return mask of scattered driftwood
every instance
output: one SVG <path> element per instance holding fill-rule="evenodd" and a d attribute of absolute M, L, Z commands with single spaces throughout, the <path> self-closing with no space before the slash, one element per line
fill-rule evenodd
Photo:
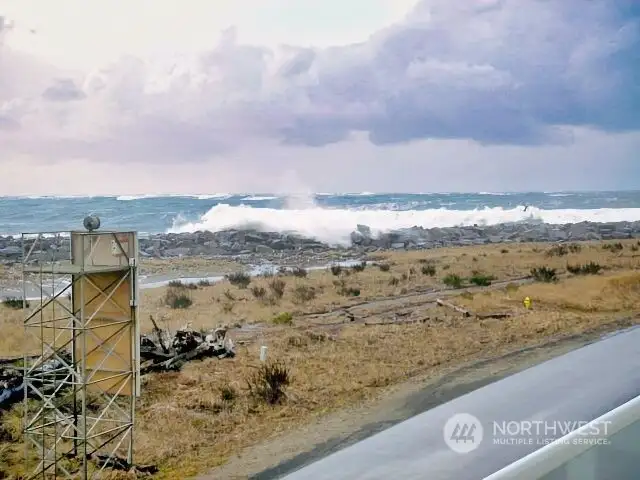
<path fill-rule="evenodd" d="M 0 369 L 0 411 L 6 409 L 23 400 L 24 393 L 23 370 L 21 364 L 23 359 L 21 358 L 13 365 L 9 365 Z M 31 383 L 36 386 L 46 394 L 51 393 L 57 388 L 59 379 L 66 376 L 61 359 L 68 363 L 70 362 L 70 356 L 63 354 L 58 358 L 52 358 L 44 362 L 32 371 L 32 378 Z M 33 389 L 29 389 L 28 394 L 29 398 L 36 398 L 37 395 Z M 40 357 L 34 357 L 35 360 Z"/>
<path fill-rule="evenodd" d="M 471 313 L 467 310 L 461 307 L 460 307 L 448 302 L 441 299 L 436 299 L 436 301 L 437 305 L 445 307 L 453 310 L 457 312 L 462 314 L 465 317 L 470 317 Z"/>
<path fill-rule="evenodd" d="M 15 369 L 0 369 L 0 410 L 8 407 L 22 400 L 23 396 L 23 391 L 22 372 Z"/>
<path fill-rule="evenodd" d="M 425 318 L 405 320 L 399 320 L 401 321 L 395 320 L 388 321 L 372 322 L 364 322 L 364 326 L 369 326 L 392 325 L 401 325 L 408 324 L 425 323 L 429 321 L 429 317 L 425 317 Z"/>
<path fill-rule="evenodd" d="M 148 336 L 142 336 L 141 341 L 141 359 L 144 363 L 141 367 L 141 375 L 154 371 L 166 371 L 179 370 L 185 362 L 198 358 L 213 357 L 222 358 L 235 356 L 234 344 L 231 339 L 226 336 L 226 328 L 217 328 L 211 332 L 204 332 L 196 331 L 187 326 L 177 331 L 171 340 L 169 348 L 163 341 L 164 333 L 154 322 L 154 334 L 157 338 L 156 343 Z"/>
<path fill-rule="evenodd" d="M 203 332 L 195 331 L 187 326 L 179 330 L 171 337 L 157 326 L 156 322 L 152 320 L 154 326 L 153 335 L 142 335 L 140 344 L 141 370 L 142 375 L 155 371 L 172 371 L 179 370 L 185 362 L 198 358 L 213 357 L 222 358 L 235 356 L 235 346 L 231 339 L 226 336 L 226 328 L 218 328 L 210 332 Z M 0 360 L 0 411 L 4 410 L 21 401 L 24 397 L 24 388 L 22 362 L 22 356 L 13 358 Z M 60 359 L 69 364 L 71 360 L 69 355 L 61 353 L 58 358 L 52 358 L 33 371 L 34 384 L 46 392 L 56 390 L 59 385 L 59 377 L 66 377 L 66 369 Z M 40 357 L 28 357 L 32 361 L 36 361 Z M 31 388 L 28 395 L 36 395 Z"/>
<path fill-rule="evenodd" d="M 407 319 L 403 318 L 408 316 L 413 312 L 409 311 L 409 312 L 398 313 L 394 315 L 394 319 L 390 320 L 386 320 L 377 322 L 364 322 L 364 326 L 388 325 L 411 324 L 422 323 L 426 323 L 431 319 L 430 317 L 412 318 Z"/>
<path fill-rule="evenodd" d="M 131 465 L 124 459 L 117 457 L 111 457 L 107 455 L 95 454 L 91 457 L 97 467 L 107 467 L 116 470 L 133 472 L 137 476 L 149 476 L 158 472 L 158 467 L 154 465 Z"/>

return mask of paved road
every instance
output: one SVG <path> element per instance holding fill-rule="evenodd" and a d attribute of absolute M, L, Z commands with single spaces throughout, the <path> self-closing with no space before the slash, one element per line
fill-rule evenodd
<path fill-rule="evenodd" d="M 587 422 L 626 402 L 640 394 L 640 329 L 636 328 L 610 337 L 534 367 L 472 392 L 403 422 L 286 476 L 285 480 L 333 480 L 340 478 L 355 480 L 373 480 L 393 478 L 441 480 L 479 480 L 542 446 L 540 442 L 562 436 L 562 432 L 542 432 L 531 444 L 501 445 L 494 443 L 493 422 L 533 420 L 542 420 L 549 424 L 568 421 Z M 469 413 L 478 418 L 484 427 L 484 439 L 475 450 L 463 454 L 452 451 L 444 442 L 443 429 L 448 419 L 456 413 Z"/>

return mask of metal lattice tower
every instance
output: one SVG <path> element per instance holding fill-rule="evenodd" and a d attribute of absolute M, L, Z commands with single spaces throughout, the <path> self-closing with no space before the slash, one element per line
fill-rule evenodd
<path fill-rule="evenodd" d="M 137 261 L 138 247 L 136 232 L 55 232 L 22 235 L 23 255 L 23 298 L 26 314 L 24 324 L 27 334 L 24 363 L 24 432 L 27 445 L 25 453 L 28 479 L 39 478 L 97 478 L 104 468 L 118 459 L 133 464 L 133 430 L 135 422 L 135 401 L 140 391 L 140 382 Z M 67 247 L 61 252 L 51 241 L 50 236 L 71 237 Z"/>

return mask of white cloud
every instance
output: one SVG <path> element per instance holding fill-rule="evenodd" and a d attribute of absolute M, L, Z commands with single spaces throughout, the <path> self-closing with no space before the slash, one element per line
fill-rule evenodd
<path fill-rule="evenodd" d="M 533 0 L 420 1 L 406 18 L 400 19 L 410 2 L 375 1 L 357 17 L 337 1 L 317 2 L 308 10 L 299 9 L 290 1 L 193 2 L 192 8 L 176 10 L 177 3 L 59 1 L 37 10 L 33 0 L 12 3 L 16 26 L 0 55 L 0 160 L 4 167 L 25 158 L 32 162 L 62 163 L 125 165 L 162 172 L 170 183 L 179 176 L 171 171 L 179 164 L 185 189 L 201 190 L 203 179 L 191 177 L 204 167 L 244 191 L 278 179 L 280 169 L 295 170 L 302 178 L 314 178 L 318 189 L 331 189 L 331 185 L 363 184 L 362 190 L 374 190 L 383 178 L 389 189 L 414 189 L 409 165 L 432 171 L 436 157 L 447 163 L 437 167 L 453 190 L 469 183 L 450 176 L 466 174 L 474 158 L 501 166 L 484 183 L 522 183 L 506 175 L 517 172 L 507 163 L 527 158 L 550 184 L 556 181 L 543 154 L 550 153 L 570 165 L 590 142 L 607 142 L 600 137 L 573 142 L 573 133 L 600 130 L 612 133 L 636 131 L 640 125 L 640 87 L 637 82 L 638 12 L 620 10 L 627 0 L 607 0 L 548 2 Z M 623 144 L 611 144 L 610 158 L 623 171 L 633 158 Z M 327 178 L 326 165 L 333 163 L 344 171 L 342 178 Z M 338 30 L 334 43 L 358 42 L 330 47 L 332 23 Z M 243 26 L 267 32 L 250 38 Z M 393 165 L 393 175 L 371 173 Z M 274 46 L 284 41 L 317 46 Z M 34 23 L 36 34 L 16 28 Z M 454 144 L 456 158 L 441 157 Z M 42 56 L 52 59 L 53 65 L 42 63 Z M 635 136 L 623 136 L 626 142 L 635 142 Z M 15 188 L 1 180 L 0 188 Z M 355 34 L 345 33 L 352 22 Z M 490 148 L 486 145 L 521 145 Z"/>

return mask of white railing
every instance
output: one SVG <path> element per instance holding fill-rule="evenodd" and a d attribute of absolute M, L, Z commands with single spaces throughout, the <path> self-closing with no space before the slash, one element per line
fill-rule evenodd
<path fill-rule="evenodd" d="M 636 422 L 640 421 L 640 395 L 583 426 L 520 459 L 485 478 L 484 480 L 538 480 L 590 449 L 600 447 L 597 443 L 583 440 L 591 438 L 608 439 L 623 429 Z M 606 425 L 606 435 L 595 435 L 591 432 L 602 430 L 602 425 Z M 637 442 L 640 446 L 640 438 Z"/>

